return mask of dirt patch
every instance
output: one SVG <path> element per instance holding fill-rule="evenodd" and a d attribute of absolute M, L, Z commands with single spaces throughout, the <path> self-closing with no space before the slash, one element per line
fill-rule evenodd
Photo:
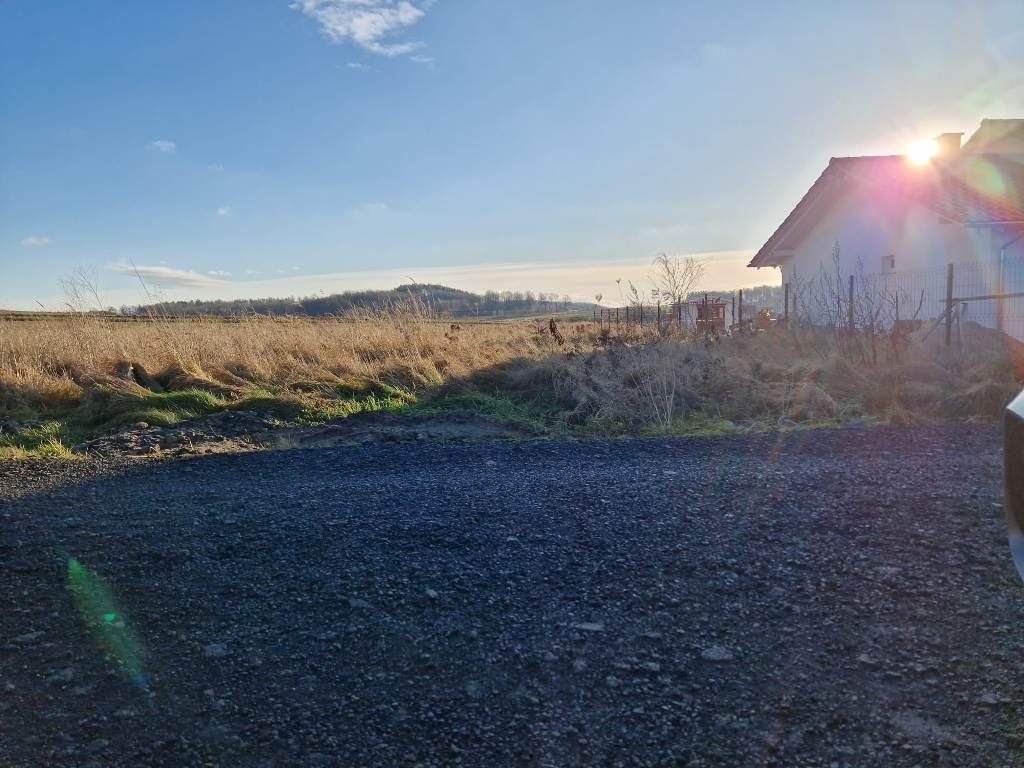
<path fill-rule="evenodd" d="M 107 457 L 126 456 L 164 456 L 219 453 L 273 449 L 306 448 L 393 443 L 438 442 L 472 442 L 520 438 L 530 436 L 514 426 L 492 421 L 471 413 L 457 413 L 415 416 L 383 412 L 364 412 L 322 425 L 302 425 L 283 421 L 257 412 L 229 411 L 187 421 L 171 427 L 159 427 L 140 422 L 81 443 L 73 447 L 76 453 Z"/>
<path fill-rule="evenodd" d="M 379 412 L 356 414 L 341 421 L 321 426 L 280 430 L 272 436 L 270 448 L 304 448 L 391 443 L 403 443 L 433 441 L 440 442 L 474 442 L 521 438 L 530 436 L 515 426 L 496 422 L 471 413 L 455 413 L 439 415 L 410 416 Z"/>

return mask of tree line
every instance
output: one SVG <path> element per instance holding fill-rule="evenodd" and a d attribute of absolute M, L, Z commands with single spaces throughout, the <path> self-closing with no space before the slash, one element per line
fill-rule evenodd
<path fill-rule="evenodd" d="M 388 311 L 397 307 L 414 303 L 429 313 L 454 317 L 507 317 L 575 310 L 589 310 L 591 305 L 572 301 L 569 296 L 552 293 L 525 291 L 489 291 L 479 294 L 442 285 L 416 283 L 397 286 L 389 290 L 349 291 L 320 296 L 223 300 L 166 301 L 137 307 L 121 307 L 121 314 L 168 314 L 176 316 L 198 315 L 215 316 L 270 315 L 300 315 L 318 317 L 364 312 Z"/>

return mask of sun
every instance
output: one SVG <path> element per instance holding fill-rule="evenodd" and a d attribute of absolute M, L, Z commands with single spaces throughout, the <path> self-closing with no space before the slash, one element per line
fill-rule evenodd
<path fill-rule="evenodd" d="M 939 153 L 939 147 L 936 141 L 928 139 L 916 142 L 911 145 L 907 153 L 907 158 L 913 164 L 922 166 L 927 164 Z"/>

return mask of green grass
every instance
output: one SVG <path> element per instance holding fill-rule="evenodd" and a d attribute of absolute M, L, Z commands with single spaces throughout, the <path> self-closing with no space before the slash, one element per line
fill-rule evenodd
<path fill-rule="evenodd" d="M 95 391 L 75 408 L 49 415 L 48 420 L 38 426 L 19 430 L 16 434 L 0 434 L 0 458 L 51 457 L 67 458 L 75 456 L 70 449 L 75 445 L 112 429 L 143 422 L 152 426 L 169 427 L 188 420 L 227 410 L 254 411 L 271 414 L 281 419 L 306 424 L 316 424 L 366 411 L 400 411 L 417 402 L 414 394 L 385 383 L 357 393 L 346 387 L 299 395 L 284 388 L 280 392 L 258 387 L 248 389 L 231 398 L 219 396 L 203 390 L 193 389 L 172 392 L 140 394 L 107 389 Z M 18 412 L 16 421 L 38 420 L 43 415 L 22 410 Z"/>
<path fill-rule="evenodd" d="M 47 421 L 38 426 L 20 430 L 16 435 L 0 434 L 0 458 L 22 458 L 30 456 L 60 458 L 74 458 L 71 448 L 78 440 L 78 435 L 62 421 Z"/>
<path fill-rule="evenodd" d="M 116 390 L 95 390 L 75 408 L 48 416 L 42 424 L 13 434 L 0 434 L 0 458 L 39 457 L 71 458 L 73 446 L 109 430 L 141 422 L 166 428 L 191 419 L 226 410 L 254 411 L 271 414 L 284 421 L 309 425 L 323 423 L 365 412 L 386 412 L 423 416 L 468 413 L 513 426 L 527 434 L 537 436 L 614 437 L 633 436 L 707 436 L 780 429 L 778 422 L 763 420 L 738 423 L 696 411 L 669 423 L 640 425 L 608 419 L 599 413 L 583 415 L 566 409 L 566 405 L 555 400 L 525 393 L 442 390 L 417 394 L 382 382 L 359 389 L 328 384 L 299 392 L 287 387 L 276 388 L 254 386 L 229 397 L 197 389 L 158 393 Z M 813 426 L 832 426 L 847 422 L 843 419 L 828 419 Z M 32 414 L 19 414 L 22 420 L 32 420 Z M 812 426 L 801 423 L 795 429 Z"/>
<path fill-rule="evenodd" d="M 511 424 L 534 434 L 559 433 L 564 432 L 564 421 L 555 407 L 534 402 L 478 392 L 450 393 L 429 398 L 409 407 L 407 413 L 422 415 L 442 415 L 447 412 L 467 412 L 492 420 Z"/>

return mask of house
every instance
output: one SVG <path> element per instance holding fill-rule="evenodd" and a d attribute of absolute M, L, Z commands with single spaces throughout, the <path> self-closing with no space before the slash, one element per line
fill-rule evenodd
<path fill-rule="evenodd" d="M 845 283 L 849 275 L 892 276 L 944 273 L 948 263 L 960 267 L 957 275 L 973 276 L 971 285 L 957 286 L 957 295 L 1024 290 L 1024 120 L 988 120 L 961 146 L 961 133 L 945 133 L 933 139 L 923 156 L 876 156 L 832 158 L 822 174 L 749 263 L 752 268 L 779 267 L 784 285 L 809 283 L 826 274 Z M 940 296 L 929 296 L 925 314 L 935 317 Z M 991 313 L 992 325 L 1002 325 L 1002 317 Z M 1020 331 L 1024 335 L 1024 311 Z"/>

